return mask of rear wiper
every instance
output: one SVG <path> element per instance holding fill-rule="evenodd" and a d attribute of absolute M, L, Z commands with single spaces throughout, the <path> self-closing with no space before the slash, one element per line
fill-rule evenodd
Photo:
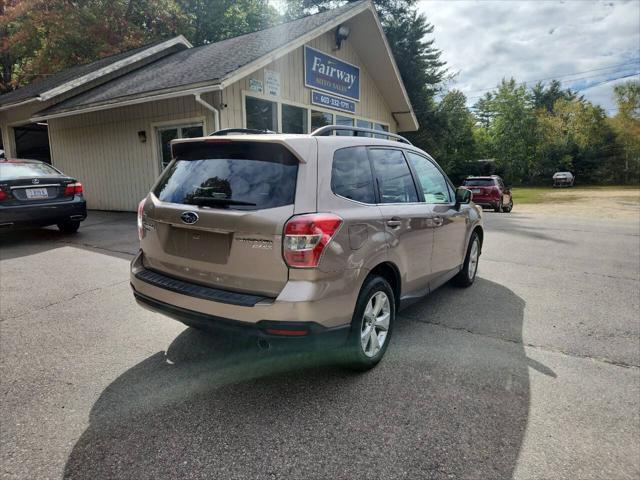
<path fill-rule="evenodd" d="M 230 205 L 243 206 L 256 206 L 256 203 L 247 202 L 224 198 L 207 197 L 197 196 L 189 200 L 188 203 L 201 206 L 226 206 Z"/>

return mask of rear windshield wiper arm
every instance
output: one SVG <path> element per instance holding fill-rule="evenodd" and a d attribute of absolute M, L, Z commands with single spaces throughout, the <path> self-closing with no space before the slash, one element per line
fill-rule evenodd
<path fill-rule="evenodd" d="M 256 206 L 256 204 L 254 203 L 236 200 L 224 198 L 207 197 L 197 196 L 190 199 L 188 203 L 205 206 L 225 206 L 229 205 L 244 206 Z"/>

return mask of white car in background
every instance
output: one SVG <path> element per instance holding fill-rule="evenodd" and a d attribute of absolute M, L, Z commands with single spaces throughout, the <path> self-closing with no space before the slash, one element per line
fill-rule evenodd
<path fill-rule="evenodd" d="M 575 178 L 571 172 L 556 172 L 553 176 L 553 187 L 562 187 L 564 186 L 569 187 L 573 187 Z"/>

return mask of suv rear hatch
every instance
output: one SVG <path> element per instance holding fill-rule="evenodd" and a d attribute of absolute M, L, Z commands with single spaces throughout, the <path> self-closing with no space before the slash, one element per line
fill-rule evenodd
<path fill-rule="evenodd" d="M 284 224 L 293 214 L 299 161 L 286 147 L 279 143 L 222 139 L 207 139 L 173 144 L 175 159 L 160 178 L 144 208 L 141 246 L 145 268 L 193 283 L 234 291 L 274 297 L 281 291 L 288 279 L 288 269 L 282 258 L 282 232 Z"/>

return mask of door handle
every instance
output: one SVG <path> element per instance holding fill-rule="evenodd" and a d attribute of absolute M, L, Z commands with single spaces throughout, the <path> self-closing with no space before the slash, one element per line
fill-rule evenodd
<path fill-rule="evenodd" d="M 400 219 L 396 218 L 392 218 L 388 220 L 387 220 L 386 224 L 391 227 L 393 228 L 397 228 L 401 226 L 402 223 Z"/>
<path fill-rule="evenodd" d="M 444 219 L 441 217 L 437 216 L 433 218 L 433 226 L 435 227 L 439 227 L 443 225 Z"/>

